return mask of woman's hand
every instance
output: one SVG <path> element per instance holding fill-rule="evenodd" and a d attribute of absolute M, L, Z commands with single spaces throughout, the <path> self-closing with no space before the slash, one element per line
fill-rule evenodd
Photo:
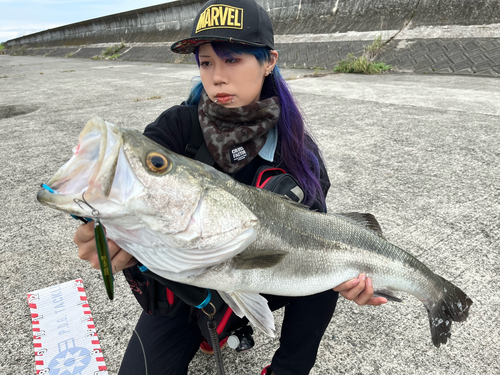
<path fill-rule="evenodd" d="M 387 299 L 383 297 L 373 297 L 374 290 L 372 284 L 372 280 L 363 273 L 358 276 L 358 277 L 345 282 L 337 286 L 333 290 L 337 291 L 345 298 L 353 301 L 359 305 L 375 305 L 375 306 L 387 303 Z"/>
<path fill-rule="evenodd" d="M 93 268 L 100 269 L 100 267 L 95 240 L 94 227 L 93 221 L 79 226 L 74 236 L 73 242 L 78 246 L 78 255 L 80 259 L 88 261 Z M 116 273 L 137 263 L 136 259 L 131 255 L 122 249 L 112 240 L 107 240 L 113 273 Z"/>

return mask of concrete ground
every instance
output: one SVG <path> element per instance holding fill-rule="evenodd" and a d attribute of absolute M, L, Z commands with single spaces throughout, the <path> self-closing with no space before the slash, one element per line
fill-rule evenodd
<path fill-rule="evenodd" d="M 500 294 L 496 277 L 500 272 L 500 150 L 500 88 L 499 79 L 455 76 L 395 75 L 365 76 L 344 74 L 302 78 L 304 71 L 286 70 L 290 85 L 323 151 L 332 184 L 328 200 L 329 212 L 371 212 L 377 217 L 388 239 L 415 255 L 437 273 L 459 286 L 474 300 L 467 323 L 454 324 L 450 342 L 438 349 L 432 345 L 426 311 L 419 301 L 404 294 L 402 304 L 391 303 L 380 307 L 360 307 L 342 298 L 322 342 L 313 374 L 500 374 Z M 191 79 L 196 73 L 196 66 L 152 63 L 98 61 L 58 58 L 0 56 L 0 203 L 0 321 L 3 343 L 0 347 L 0 374 L 30 374 L 35 373 L 30 313 L 26 300 L 27 292 L 81 277 L 85 285 L 110 374 L 117 374 L 122 356 L 140 310 L 121 275 L 117 276 L 116 297 L 113 302 L 108 301 L 99 273 L 79 259 L 72 237 L 79 222 L 37 203 L 35 197 L 39 184 L 47 180 L 70 156 L 80 131 L 91 116 L 98 115 L 120 126 L 142 129 L 165 109 L 182 101 L 189 91 Z M 227 374 L 260 374 L 261 368 L 268 364 L 279 343 L 257 332 L 255 349 L 239 354 L 228 349 L 223 350 Z M 189 374 L 215 374 L 213 358 L 199 353 L 191 364 Z M 279 333 L 281 316 L 278 311 L 276 318 Z"/>

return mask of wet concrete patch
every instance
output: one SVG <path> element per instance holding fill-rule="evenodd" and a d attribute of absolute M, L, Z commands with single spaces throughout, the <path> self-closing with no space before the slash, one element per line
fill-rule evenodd
<path fill-rule="evenodd" d="M 40 108 L 36 106 L 22 105 L 2 105 L 4 106 L 0 106 L 0 119 L 10 118 L 15 117 L 22 115 L 28 114 L 34 112 Z"/>

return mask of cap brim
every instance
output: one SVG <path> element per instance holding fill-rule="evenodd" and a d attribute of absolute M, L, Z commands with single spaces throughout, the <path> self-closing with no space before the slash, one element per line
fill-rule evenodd
<path fill-rule="evenodd" d="M 194 53 L 195 49 L 202 44 L 219 41 L 224 42 L 228 42 L 253 46 L 258 47 L 266 47 L 271 48 L 264 44 L 252 43 L 229 37 L 228 38 L 220 37 L 199 37 L 197 38 L 189 38 L 181 40 L 175 43 L 171 47 L 171 51 L 175 53 L 184 54 Z"/>

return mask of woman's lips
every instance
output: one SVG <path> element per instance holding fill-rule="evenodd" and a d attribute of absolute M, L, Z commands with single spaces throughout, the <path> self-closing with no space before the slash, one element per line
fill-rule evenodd
<path fill-rule="evenodd" d="M 217 94 L 215 98 L 218 103 L 222 103 L 224 104 L 232 101 L 234 96 L 229 94 L 223 93 L 219 94 Z"/>

